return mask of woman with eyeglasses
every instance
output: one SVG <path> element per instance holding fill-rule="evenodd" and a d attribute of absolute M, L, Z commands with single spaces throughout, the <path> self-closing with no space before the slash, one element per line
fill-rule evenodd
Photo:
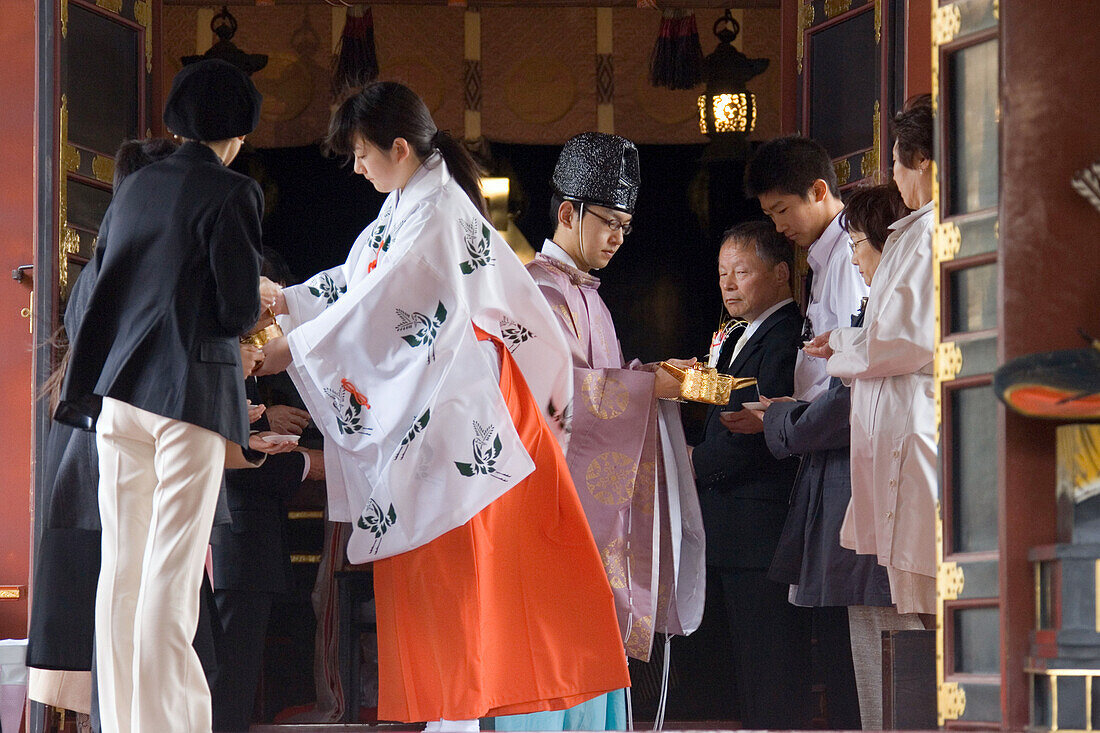
<path fill-rule="evenodd" d="M 841 543 L 861 554 L 875 554 L 888 571 L 892 597 L 899 614 L 933 614 L 935 610 L 935 521 L 938 490 L 936 428 L 933 386 L 934 323 L 932 234 L 933 224 L 932 110 L 929 94 L 910 99 L 895 118 L 894 179 L 905 203 L 913 212 L 893 223 L 879 263 L 870 255 L 866 265 L 873 277 L 863 329 L 840 328 L 814 341 L 812 348 L 829 359 L 827 372 L 852 383 L 852 497 L 841 533 Z M 862 264 L 865 254 L 861 251 L 853 254 Z"/>

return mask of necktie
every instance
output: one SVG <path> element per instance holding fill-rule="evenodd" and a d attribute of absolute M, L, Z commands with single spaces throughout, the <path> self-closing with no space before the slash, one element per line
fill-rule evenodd
<path fill-rule="evenodd" d="M 801 338 L 803 342 L 809 341 L 814 338 L 814 329 L 808 311 L 812 296 L 812 285 L 814 272 L 812 268 L 808 268 L 803 283 L 803 299 L 802 297 L 803 310 L 805 314 Z"/>

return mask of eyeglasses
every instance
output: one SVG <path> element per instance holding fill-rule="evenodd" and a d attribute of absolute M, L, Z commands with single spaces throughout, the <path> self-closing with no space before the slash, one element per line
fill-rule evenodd
<path fill-rule="evenodd" d="M 584 211 L 585 214 L 590 214 L 603 222 L 611 232 L 616 232 L 621 230 L 624 237 L 630 234 L 633 229 L 632 222 L 625 223 L 615 218 L 606 218 L 587 208 Z"/>
<path fill-rule="evenodd" d="M 869 242 L 868 236 L 858 240 L 852 240 L 850 244 L 850 248 L 853 253 L 856 251 L 857 247 L 865 243 Z"/>

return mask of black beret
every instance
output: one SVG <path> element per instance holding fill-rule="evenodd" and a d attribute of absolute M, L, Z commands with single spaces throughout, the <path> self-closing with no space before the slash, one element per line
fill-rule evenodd
<path fill-rule="evenodd" d="M 603 206 L 633 214 L 640 184 L 640 169 L 638 151 L 631 141 L 616 135 L 594 132 L 586 132 L 575 136 L 566 142 L 559 156 L 551 181 L 552 188 L 563 198 Z"/>
<path fill-rule="evenodd" d="M 184 67 L 174 78 L 166 103 L 164 115 L 164 123 L 172 133 L 191 140 L 210 142 L 241 136 L 252 132 L 259 123 L 262 96 L 245 73 L 230 63 L 216 59 L 207 59 Z"/>

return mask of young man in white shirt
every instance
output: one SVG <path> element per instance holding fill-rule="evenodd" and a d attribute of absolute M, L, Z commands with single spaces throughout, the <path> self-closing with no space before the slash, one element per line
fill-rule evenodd
<path fill-rule="evenodd" d="M 850 238 L 840 222 L 840 214 L 844 208 L 832 163 L 825 149 L 816 141 L 800 136 L 789 136 L 771 140 L 759 148 L 748 165 L 745 176 L 745 194 L 757 197 L 764 213 L 772 219 L 778 231 L 799 247 L 806 248 L 810 270 L 807 274 L 808 298 L 803 297 L 806 320 L 803 336 L 804 340 L 837 327 L 848 325 L 869 290 L 850 260 Z M 800 351 L 797 357 L 793 397 L 810 402 L 827 390 L 829 378 L 825 370 L 826 360 L 810 356 Z"/>

